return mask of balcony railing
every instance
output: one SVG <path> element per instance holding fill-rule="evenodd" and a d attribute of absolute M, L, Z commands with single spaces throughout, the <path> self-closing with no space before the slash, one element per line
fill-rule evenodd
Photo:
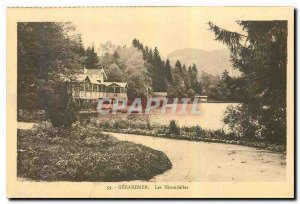
<path fill-rule="evenodd" d="M 108 97 L 109 98 L 127 98 L 127 94 L 125 93 L 112 93 L 96 92 L 90 92 L 78 91 L 74 91 L 72 94 L 72 95 L 74 98 L 89 99 L 96 99 Z"/>
<path fill-rule="evenodd" d="M 125 93 L 104 93 L 105 97 L 112 98 L 127 98 L 127 94 Z"/>

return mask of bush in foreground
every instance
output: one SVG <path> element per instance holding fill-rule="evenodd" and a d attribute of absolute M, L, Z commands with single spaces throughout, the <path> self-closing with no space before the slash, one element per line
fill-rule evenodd
<path fill-rule="evenodd" d="M 78 108 L 73 100 L 71 92 L 67 90 L 67 84 L 63 82 L 57 83 L 53 81 L 49 81 L 44 84 L 44 88 L 40 95 L 41 100 L 47 116 L 53 125 L 53 126 L 58 127 L 63 127 L 67 128 L 71 126 L 77 119 L 76 115 L 77 115 Z"/>
<path fill-rule="evenodd" d="M 69 129 L 54 128 L 48 123 L 44 123 L 31 130 L 18 130 L 18 137 L 17 146 L 18 150 L 17 161 L 17 173 L 18 177 L 27 178 L 34 180 L 55 181 L 114 181 L 137 180 L 147 180 L 158 174 L 160 174 L 172 167 L 171 163 L 167 156 L 162 152 L 140 145 L 129 142 L 123 142 L 107 134 L 103 134 L 97 127 L 90 125 L 83 127 L 78 123 Z"/>

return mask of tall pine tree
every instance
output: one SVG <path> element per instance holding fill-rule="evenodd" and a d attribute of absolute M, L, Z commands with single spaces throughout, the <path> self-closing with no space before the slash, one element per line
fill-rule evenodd
<path fill-rule="evenodd" d="M 169 59 L 167 59 L 164 68 L 165 66 L 165 75 L 168 82 L 170 85 L 173 81 L 172 70 Z"/>
<path fill-rule="evenodd" d="M 89 46 L 86 50 L 85 59 L 85 67 L 88 69 L 95 69 L 99 67 L 98 62 L 99 64 L 99 57 L 98 57 L 96 52 L 95 51 L 94 46 L 90 47 Z"/>
<path fill-rule="evenodd" d="M 216 40 L 220 41 L 228 46 L 231 52 L 231 60 L 235 68 L 239 69 L 242 73 L 241 77 L 245 87 L 241 106 L 228 110 L 227 114 L 224 120 L 233 130 L 237 128 L 241 130 L 237 134 L 254 139 L 257 137 L 264 138 L 271 142 L 282 143 L 286 143 L 286 110 L 287 56 L 287 21 L 239 21 L 238 24 L 243 29 L 246 34 L 232 32 L 217 26 L 210 22 L 209 23 L 210 30 L 214 32 Z"/>
<path fill-rule="evenodd" d="M 154 91 L 161 92 L 166 91 L 166 84 L 164 68 L 164 64 L 162 61 L 158 50 L 156 46 L 153 52 L 153 77 L 152 82 L 153 80 L 153 89 Z"/>
<path fill-rule="evenodd" d="M 194 63 L 192 67 L 189 67 L 188 71 L 191 84 L 191 88 L 193 89 L 196 94 L 201 94 L 201 87 L 200 80 L 198 76 L 198 72 L 197 68 L 195 64 Z"/>

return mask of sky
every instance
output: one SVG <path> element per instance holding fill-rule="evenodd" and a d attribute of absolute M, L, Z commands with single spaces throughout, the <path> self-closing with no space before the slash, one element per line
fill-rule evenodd
<path fill-rule="evenodd" d="M 229 15 L 224 16 L 222 13 L 210 12 L 210 10 L 204 10 L 200 8 L 188 7 L 174 7 L 160 8 L 156 7 L 130 8 L 105 8 L 83 15 L 79 13 L 77 17 L 73 17 L 71 21 L 76 27 L 76 31 L 82 35 L 83 42 L 85 47 L 95 44 L 95 48 L 99 47 L 100 43 L 104 43 L 110 40 L 113 44 L 130 46 L 135 37 L 146 46 L 153 48 L 157 46 L 162 57 L 165 57 L 174 50 L 188 48 L 197 48 L 205 50 L 209 50 L 222 49 L 227 48 L 221 42 L 215 41 L 213 32 L 209 31 L 207 23 L 211 21 L 219 26 L 233 31 L 242 32 L 240 28 L 236 23 L 234 18 Z"/>

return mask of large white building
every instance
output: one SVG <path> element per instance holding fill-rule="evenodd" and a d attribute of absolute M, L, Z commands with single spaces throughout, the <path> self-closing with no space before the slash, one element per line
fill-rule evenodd
<path fill-rule="evenodd" d="M 106 82 L 107 77 L 103 69 L 88 69 L 84 68 L 83 73 L 76 75 L 75 79 L 69 85 L 69 90 L 72 91 L 72 96 L 75 102 L 81 107 L 88 107 L 97 103 L 99 99 L 105 98 L 109 98 L 113 100 L 117 98 L 126 99 L 127 101 L 127 83 L 121 82 Z"/>

